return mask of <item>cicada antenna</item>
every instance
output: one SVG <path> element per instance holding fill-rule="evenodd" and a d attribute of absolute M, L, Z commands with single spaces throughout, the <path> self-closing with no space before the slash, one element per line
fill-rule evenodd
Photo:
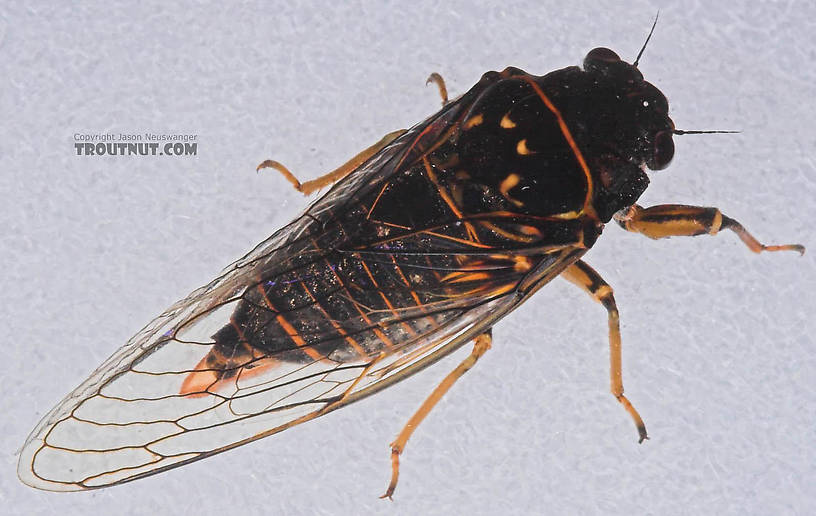
<path fill-rule="evenodd" d="M 640 59 L 654 32 L 659 16 L 659 9 L 656 15 L 652 26 L 650 31 L 648 35 L 633 64 L 634 67 L 637 67 Z"/>
<path fill-rule="evenodd" d="M 697 134 L 732 134 L 741 133 L 741 131 L 727 130 L 678 130 L 676 129 L 671 132 L 676 135 Z"/>

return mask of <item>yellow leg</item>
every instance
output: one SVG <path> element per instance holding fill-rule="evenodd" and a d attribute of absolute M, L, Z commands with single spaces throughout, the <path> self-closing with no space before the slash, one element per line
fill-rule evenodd
<path fill-rule="evenodd" d="M 343 404 L 351 393 L 352 393 L 362 379 L 366 377 L 374 366 L 381 360 L 387 356 L 386 352 L 381 352 L 380 354 L 367 364 L 358 376 L 349 386 L 337 400 L 325 406 L 322 410 L 324 413 L 336 409 L 338 405 Z"/>
<path fill-rule="evenodd" d="M 490 329 L 475 339 L 474 347 L 472 353 L 459 364 L 452 372 L 447 375 L 409 420 L 395 440 L 391 444 L 392 476 L 386 493 L 380 497 L 391 499 L 397 484 L 399 475 L 399 458 L 412 434 L 437 403 L 458 379 L 471 368 L 478 360 L 491 346 L 492 338 Z"/>
<path fill-rule="evenodd" d="M 714 235 L 723 229 L 728 229 L 736 233 L 749 249 L 754 252 L 796 251 L 803 255 L 805 251 L 804 246 L 798 244 L 776 245 L 764 245 L 754 238 L 739 222 L 724 215 L 717 208 L 667 204 L 650 207 L 645 209 L 638 205 L 634 205 L 624 212 L 615 216 L 616 221 L 626 230 L 643 234 L 651 238 L 656 239 L 673 236 L 694 236 L 704 234 Z"/>
<path fill-rule="evenodd" d="M 346 176 L 375 154 L 407 131 L 404 128 L 387 134 L 383 138 L 373 145 L 365 149 L 353 157 L 348 161 L 333 171 L 318 178 L 302 183 L 282 164 L 274 160 L 266 160 L 259 165 L 256 170 L 260 170 L 264 168 L 273 168 L 281 172 L 288 181 L 300 192 L 307 195 L 325 186 L 330 185 Z"/>
<path fill-rule="evenodd" d="M 610 352 L 610 366 L 611 392 L 624 407 L 633 419 L 639 434 L 639 443 L 648 438 L 644 422 L 637 411 L 625 396 L 622 380 L 622 360 L 621 356 L 622 350 L 618 309 L 615 302 L 611 286 L 607 284 L 595 270 L 582 261 L 578 261 L 563 272 L 562 277 L 579 286 L 607 309 L 608 317 Z"/>
<path fill-rule="evenodd" d="M 437 85 L 441 99 L 442 99 L 442 105 L 445 106 L 449 102 L 447 88 L 444 80 L 440 74 L 433 72 L 429 77 L 426 82 L 426 86 L 427 85 L 433 82 Z"/>

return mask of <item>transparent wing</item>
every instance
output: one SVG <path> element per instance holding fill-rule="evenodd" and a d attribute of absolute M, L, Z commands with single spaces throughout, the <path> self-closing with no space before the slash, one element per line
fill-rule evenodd
<path fill-rule="evenodd" d="M 25 483 L 42 489 L 67 491 L 102 487 L 132 480 L 215 454 L 315 418 L 371 394 L 433 363 L 491 326 L 539 286 L 558 274 L 584 251 L 568 243 L 543 247 L 550 223 L 499 212 L 464 221 L 444 195 L 427 182 L 427 151 L 460 115 L 463 108 L 455 102 L 393 142 L 336 185 L 299 218 L 264 241 L 209 284 L 197 290 L 152 321 L 43 418 L 23 447 L 17 473 Z M 405 191 L 422 192 L 423 210 L 399 203 L 415 201 Z M 508 253 L 506 243 L 490 241 L 508 237 L 517 248 Z"/>
<path fill-rule="evenodd" d="M 290 344 L 293 335 L 266 338 L 266 344 L 279 343 L 277 348 L 264 352 L 248 338 L 233 346 L 223 362 L 200 360 L 213 354 L 220 343 L 213 337 L 235 320 L 236 307 L 247 300 L 256 283 L 247 283 L 247 274 L 234 267 L 220 279 L 170 308 L 134 337 L 43 419 L 24 445 L 18 466 L 19 477 L 27 484 L 42 489 L 67 491 L 102 487 L 133 480 L 218 453 L 312 419 L 363 398 L 427 366 L 484 331 L 523 301 L 527 294 L 562 271 L 581 253 L 570 247 L 546 252 L 535 270 L 523 275 L 514 266 L 483 262 L 483 269 L 448 272 L 442 282 L 448 284 L 442 297 L 425 303 L 386 310 L 364 308 L 359 318 L 331 319 L 328 324 L 349 328 L 344 332 L 314 326 L 312 331 L 303 326 L 316 323 L 304 316 L 298 330 L 304 345 Z M 364 346 L 373 341 L 381 344 L 367 353 L 351 353 L 350 338 Z M 307 306 L 274 314 L 292 316 Z M 385 289 L 368 293 L 385 297 Z M 480 277 L 482 271 L 490 271 L 490 278 Z M 411 257 L 397 255 L 396 263 Z M 410 270 L 410 264 L 403 263 L 400 268 Z M 475 275 L 474 281 L 461 281 Z"/>
<path fill-rule="evenodd" d="M 19 461 L 18 475 L 27 484 L 42 489 L 67 491 L 102 487 L 133 480 L 215 454 L 308 421 L 369 395 L 429 365 L 487 329 L 524 299 L 523 292 L 518 289 L 520 276 L 510 282 L 497 282 L 471 295 L 459 296 L 434 306 L 436 325 L 391 349 L 382 349 L 378 354 L 356 360 L 340 359 L 329 353 L 294 361 L 283 360 L 286 352 L 248 355 L 230 366 L 234 374 L 225 380 L 211 381 L 209 388 L 185 392 L 185 380 L 196 375 L 213 373 L 191 367 L 212 344 L 201 337 L 228 323 L 234 300 L 202 313 L 190 309 L 211 298 L 199 292 L 174 306 L 136 336 L 45 417 L 26 442 Z M 538 282 L 530 282 L 529 290 L 555 276 L 574 259 L 569 252 L 553 252 L 541 263 Z M 404 308 L 394 313 L 391 327 L 383 318 L 379 325 L 384 331 L 414 317 L 414 308 Z M 178 320 L 186 321 L 181 330 L 165 330 L 178 326 Z"/>
<path fill-rule="evenodd" d="M 164 338 L 146 354 L 140 349 L 150 343 L 150 332 L 142 333 L 101 367 L 43 420 L 25 444 L 19 463 L 19 476 L 27 484 L 42 489 L 66 491 L 101 487 L 132 480 L 190 462 L 278 432 L 341 407 L 386 386 L 435 360 L 441 349 L 453 350 L 508 309 L 516 297 L 506 294 L 475 306 L 434 335 L 430 335 L 407 353 L 397 353 L 365 361 L 338 363 L 327 358 L 296 363 L 278 363 L 259 374 L 237 374 L 230 386 L 222 386 L 217 392 L 194 396 L 180 394 L 179 390 L 185 376 L 195 372 L 188 367 L 200 357 L 199 346 Z"/>

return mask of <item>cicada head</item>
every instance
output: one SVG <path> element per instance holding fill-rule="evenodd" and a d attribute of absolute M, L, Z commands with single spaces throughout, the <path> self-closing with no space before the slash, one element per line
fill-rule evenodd
<path fill-rule="evenodd" d="M 668 103 L 665 96 L 654 86 L 645 80 L 636 66 L 625 62 L 612 50 L 601 47 L 590 50 L 583 62 L 584 71 L 592 81 L 593 96 L 595 100 L 593 107 L 593 139 L 605 146 L 605 150 L 638 166 L 656 170 L 667 168 L 674 154 L 673 132 L 675 127 L 668 113 Z"/>

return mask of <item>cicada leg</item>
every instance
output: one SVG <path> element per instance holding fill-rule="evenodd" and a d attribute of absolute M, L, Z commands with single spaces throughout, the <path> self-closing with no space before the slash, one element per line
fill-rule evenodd
<path fill-rule="evenodd" d="M 360 152 L 338 168 L 318 178 L 302 183 L 296 177 L 289 169 L 277 161 L 273 160 L 266 160 L 259 165 L 255 170 L 260 170 L 264 168 L 273 168 L 281 172 L 284 176 L 294 187 L 297 190 L 305 195 L 309 195 L 316 190 L 340 180 L 356 169 L 363 163 L 396 139 L 398 137 L 405 133 L 406 129 L 401 129 L 387 134 L 376 143 Z"/>
<path fill-rule="evenodd" d="M 325 406 L 322 412 L 326 413 L 336 409 L 340 405 L 342 405 L 357 386 L 365 377 L 369 375 L 373 367 L 381 360 L 387 356 L 386 352 L 382 352 L 365 366 L 361 372 L 339 397 L 336 401 L 330 403 Z"/>
<path fill-rule="evenodd" d="M 621 355 L 622 351 L 620 330 L 619 315 L 612 289 L 597 272 L 584 262 L 580 260 L 561 273 L 564 278 L 579 286 L 605 307 L 608 313 L 608 318 L 610 353 L 610 366 L 611 392 L 624 407 L 633 419 L 639 434 L 639 443 L 648 438 L 644 422 L 635 408 L 624 395 L 624 390 L 622 380 L 622 360 Z"/>
<path fill-rule="evenodd" d="M 428 77 L 426 82 L 426 86 L 431 83 L 433 83 L 437 85 L 442 102 L 443 107 L 444 106 L 449 103 L 448 93 L 445 81 L 441 75 L 435 72 Z"/>
<path fill-rule="evenodd" d="M 803 255 L 805 250 L 804 246 L 798 244 L 776 245 L 764 245 L 751 235 L 739 222 L 724 215 L 718 208 L 668 204 L 643 208 L 637 204 L 615 215 L 615 219 L 621 227 L 629 231 L 640 233 L 654 239 L 676 236 L 693 236 L 705 234 L 714 235 L 724 229 L 728 229 L 736 233 L 748 248 L 755 253 L 766 251 L 772 252 L 779 251 L 796 251 Z"/>
<path fill-rule="evenodd" d="M 475 340 L 473 351 L 450 373 L 446 376 L 409 420 L 395 440 L 391 444 L 392 477 L 386 492 L 381 498 L 391 498 L 397 485 L 399 474 L 399 458 L 412 434 L 439 401 L 457 380 L 468 371 L 491 346 L 492 338 L 492 331 L 488 331 L 478 336 Z"/>

